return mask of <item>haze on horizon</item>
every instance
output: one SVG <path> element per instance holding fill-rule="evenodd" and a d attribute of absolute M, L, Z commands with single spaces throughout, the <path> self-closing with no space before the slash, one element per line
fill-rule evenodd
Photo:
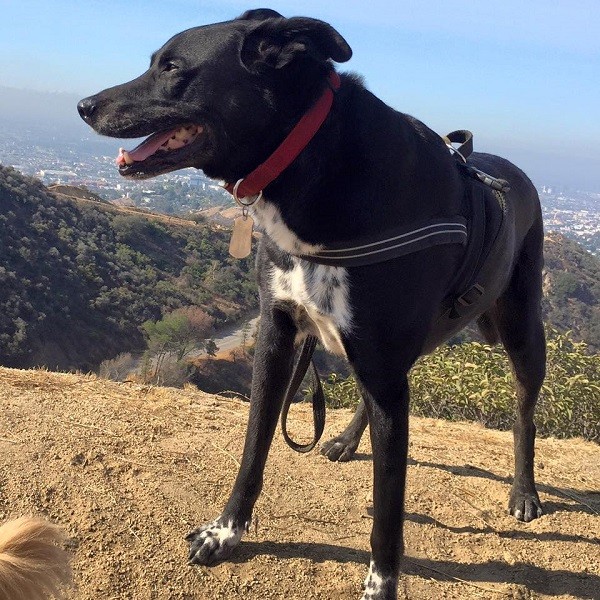
<path fill-rule="evenodd" d="M 600 120 L 597 115 L 600 104 L 600 4 L 594 0 L 557 1 L 551 4 L 543 0 L 491 2 L 476 1 L 463 5 L 437 0 L 421 5 L 403 0 L 374 0 L 369 3 L 335 0 L 325 3 L 308 0 L 275 0 L 265 4 L 287 16 L 304 15 L 329 21 L 347 40 L 355 52 L 351 62 L 337 66 L 340 71 L 350 70 L 363 74 L 368 88 L 394 108 L 417 117 L 440 134 L 463 127 L 474 132 L 476 150 L 502 154 L 523 168 L 537 184 L 558 184 L 600 192 Z M 79 98 L 133 78 L 147 68 L 150 54 L 177 32 L 192 26 L 230 19 L 255 6 L 236 0 L 173 0 L 169 2 L 131 0 L 127 3 L 95 0 L 84 3 L 68 0 L 48 3 L 42 0 L 0 1 L 4 18 L 0 23 L 0 49 L 4 57 L 0 78 L 0 122 L 26 122 L 32 126 L 55 122 L 57 130 L 87 137 L 95 135 L 80 122 L 74 105 Z"/>

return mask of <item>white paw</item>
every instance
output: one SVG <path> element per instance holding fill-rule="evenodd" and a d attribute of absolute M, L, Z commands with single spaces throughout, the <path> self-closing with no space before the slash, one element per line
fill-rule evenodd
<path fill-rule="evenodd" d="M 365 590 L 360 600 L 396 600 L 397 596 L 397 579 L 393 577 L 382 577 L 375 564 L 371 559 L 369 571 L 364 583 Z"/>
<path fill-rule="evenodd" d="M 189 562 L 193 564 L 213 565 L 228 558 L 232 551 L 240 541 L 244 532 L 248 529 L 250 523 L 246 523 L 244 527 L 239 527 L 235 525 L 232 519 L 225 520 L 222 516 L 212 522 L 196 529 L 191 532 L 186 536 L 186 540 L 190 542 Z"/>

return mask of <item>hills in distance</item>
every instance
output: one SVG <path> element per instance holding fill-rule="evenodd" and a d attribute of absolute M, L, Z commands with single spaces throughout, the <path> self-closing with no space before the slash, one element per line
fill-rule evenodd
<path fill-rule="evenodd" d="M 0 336 L 0 364 L 17 367 L 45 365 L 50 368 L 92 370 L 103 360 L 123 352 L 142 350 L 145 343 L 140 327 L 144 321 L 157 319 L 176 308 L 192 305 L 200 306 L 219 323 L 238 319 L 258 305 L 252 259 L 234 260 L 228 256 L 229 233 L 223 229 L 192 221 L 116 207 L 83 190 L 60 188 L 53 192 L 34 179 L 22 175 L 13 169 L 0 166 Z"/>
<path fill-rule="evenodd" d="M 141 351 L 145 345 L 140 325 L 150 319 L 158 319 L 177 308 L 190 305 L 200 306 L 214 318 L 217 324 L 238 319 L 256 309 L 258 302 L 252 257 L 239 261 L 228 256 L 229 233 L 223 226 L 114 206 L 85 190 L 67 187 L 50 189 L 13 169 L 0 165 L 0 346 L 0 364 L 17 367 L 46 366 L 50 368 L 92 370 L 102 361 L 123 352 Z M 546 258 L 544 312 L 547 323 L 560 330 L 573 330 L 575 339 L 586 341 L 594 352 L 600 351 L 600 261 L 576 243 L 558 234 L 549 234 L 546 240 Z"/>

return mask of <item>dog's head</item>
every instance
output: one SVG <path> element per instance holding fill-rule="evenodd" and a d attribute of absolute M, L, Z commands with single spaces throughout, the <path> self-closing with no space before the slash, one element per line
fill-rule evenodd
<path fill-rule="evenodd" d="M 189 29 L 173 37 L 152 56 L 149 69 L 139 77 L 127 83 L 110 88 L 78 102 L 81 117 L 100 134 L 122 138 L 150 136 L 131 152 L 121 151 L 117 162 L 121 175 L 136 178 L 146 178 L 186 167 L 197 167 L 212 177 L 233 181 L 244 176 L 271 152 L 326 85 L 331 60 L 342 62 L 351 59 L 351 49 L 339 33 L 322 21 L 303 17 L 285 18 L 270 9 L 259 9 L 246 12 L 236 20 Z"/>

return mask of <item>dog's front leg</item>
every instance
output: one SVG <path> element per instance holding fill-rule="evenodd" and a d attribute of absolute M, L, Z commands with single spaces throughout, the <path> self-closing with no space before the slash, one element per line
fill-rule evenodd
<path fill-rule="evenodd" d="M 368 411 L 373 453 L 374 480 L 373 485 L 374 518 L 371 536 L 371 560 L 369 572 L 365 581 L 365 589 L 362 600 L 396 600 L 400 563 L 403 553 L 403 526 L 404 496 L 408 447 L 408 406 L 409 402 L 408 383 L 405 374 L 399 381 L 397 376 L 388 378 L 384 375 L 380 380 L 372 383 L 362 381 L 363 396 Z"/>
<path fill-rule="evenodd" d="M 221 515 L 212 522 L 193 531 L 186 538 L 190 543 L 189 561 L 195 564 L 212 565 L 227 559 L 249 526 L 254 505 L 262 488 L 264 468 L 279 416 L 284 395 L 291 376 L 294 354 L 294 340 L 296 329 L 289 315 L 277 309 L 270 308 L 262 312 L 255 352 L 249 419 L 241 464 L 231 495 Z"/>

